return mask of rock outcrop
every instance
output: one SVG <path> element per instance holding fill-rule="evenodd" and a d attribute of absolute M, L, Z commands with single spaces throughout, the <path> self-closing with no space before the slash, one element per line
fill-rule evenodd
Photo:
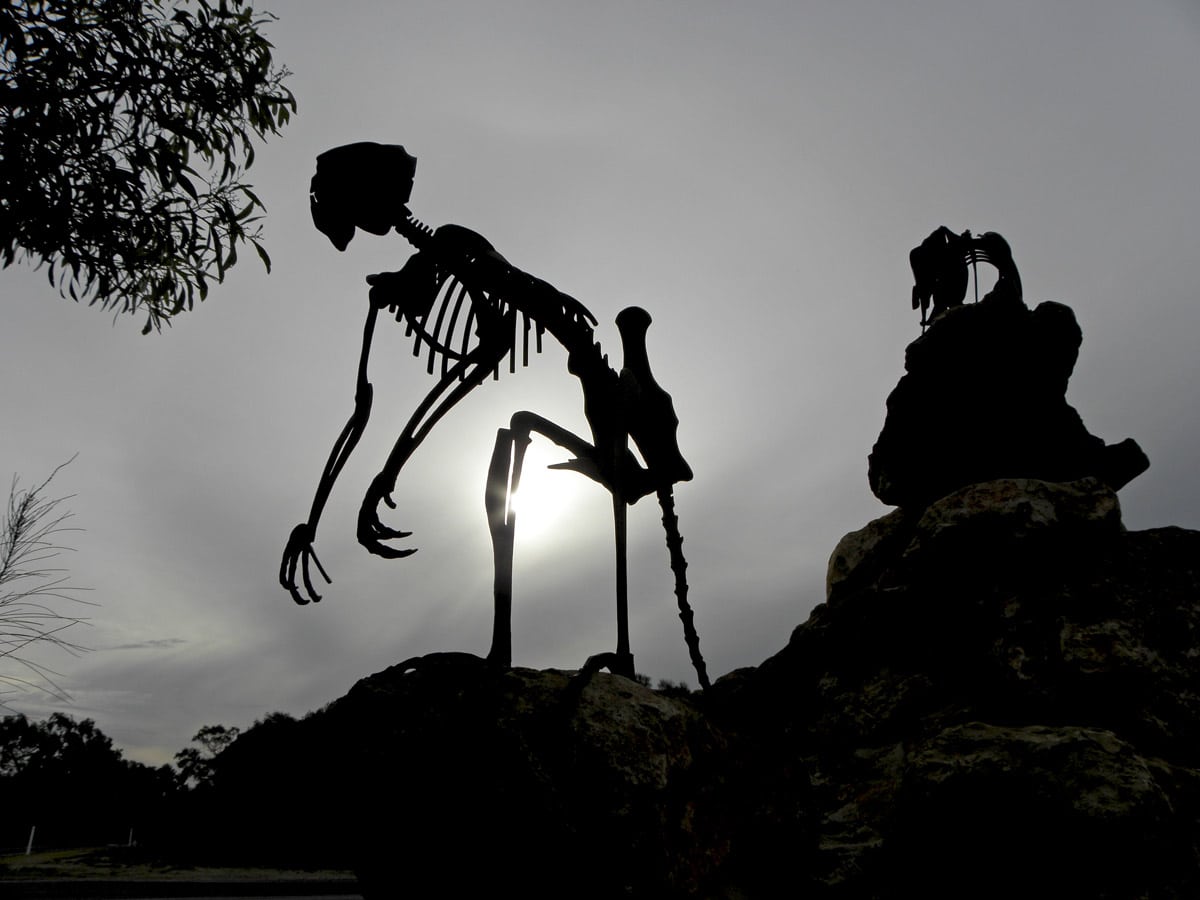
<path fill-rule="evenodd" d="M 1113 490 L 1092 478 L 1064 484 L 1017 478 L 970 486 L 938 501 L 916 516 L 895 512 L 844 538 L 831 558 L 827 598 L 778 653 L 759 666 L 725 675 L 707 695 L 671 696 L 603 672 L 582 683 L 558 671 L 492 671 L 477 657 L 445 653 L 403 664 L 364 680 L 319 718 L 326 764 L 343 773 L 365 896 L 519 893 L 523 897 L 772 898 L 782 896 L 857 898 L 1050 896 L 1189 898 L 1200 891 L 1200 533 L 1174 527 L 1126 533 Z"/>
<path fill-rule="evenodd" d="M 928 332 L 907 347 L 905 373 L 887 400 L 887 420 L 869 457 L 868 476 L 872 492 L 887 505 L 919 508 L 965 485 L 1002 478 L 1032 478 L 1063 482 L 1094 475 L 1117 490 L 1146 469 L 1149 463 L 1140 448 L 1131 438 L 1111 446 L 1088 432 L 1075 409 L 1066 402 L 1065 394 L 1083 337 L 1070 307 L 1046 301 L 1030 311 L 1018 297 L 997 294 L 975 304 L 952 307 L 934 321 Z"/>
<path fill-rule="evenodd" d="M 837 897 L 971 896 L 1188 897 L 1200 890 L 1200 533 L 1174 528 L 1128 533 L 1122 529 L 1116 495 L 1094 478 L 1063 485 L 1020 478 L 970 486 L 913 515 L 897 511 L 844 538 L 831 558 L 827 600 L 796 630 L 786 648 L 756 669 L 717 683 L 717 705 L 730 713 L 725 725 L 777 760 L 807 770 L 813 789 L 797 810 L 809 848 L 809 881 Z"/>
<path fill-rule="evenodd" d="M 324 714 L 320 729 L 341 736 L 336 767 L 353 774 L 346 788 L 355 801 L 360 880 L 365 896 L 583 898 L 704 896 L 721 880 L 733 838 L 729 807 L 742 802 L 725 787 L 732 762 L 726 739 L 699 707 L 619 676 L 600 674 L 584 681 L 560 671 L 496 670 L 479 657 L 455 652 L 414 659 L 363 680 Z"/>
<path fill-rule="evenodd" d="M 342 780 L 365 895 L 698 898 L 892 898 L 1031 897 L 1184 898 L 1200 896 L 1200 532 L 1171 528 L 1126 532 L 1115 490 L 1148 465 L 1133 441 L 1110 447 L 1089 433 L 1063 397 L 1081 339 L 1070 309 L 1046 302 L 1031 312 L 1011 296 L 946 310 L 908 351 L 907 372 L 888 401 L 888 418 L 869 461 L 875 494 L 901 507 L 841 539 L 830 559 L 825 598 L 779 652 L 760 665 L 726 674 L 705 695 L 657 692 L 618 676 L 492 669 L 473 655 L 436 653 L 371 676 L 307 725 Z"/>

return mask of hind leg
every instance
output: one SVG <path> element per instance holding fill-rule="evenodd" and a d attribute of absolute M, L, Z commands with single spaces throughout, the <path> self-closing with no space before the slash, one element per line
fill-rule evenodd
<path fill-rule="evenodd" d="M 604 659 L 596 668 L 606 667 L 615 673 L 634 677 L 634 662 L 629 646 L 625 534 L 626 502 L 607 476 L 609 467 L 602 465 L 596 447 L 569 431 L 532 412 L 522 411 L 512 415 L 509 429 L 499 429 L 489 470 L 485 501 L 494 554 L 494 594 L 495 610 L 492 645 L 488 658 L 494 665 L 506 668 L 511 665 L 512 572 L 516 521 L 511 499 L 518 489 L 526 449 L 533 433 L 542 435 L 575 455 L 574 459 L 549 467 L 579 472 L 596 481 L 612 494 L 615 532 L 617 599 L 617 649 L 615 653 L 601 654 L 594 659 Z"/>
<path fill-rule="evenodd" d="M 518 487 L 526 448 L 530 441 L 528 430 L 522 433 L 503 428 L 498 430 L 485 489 L 485 506 L 493 546 L 494 568 L 494 617 L 492 642 L 488 657 L 489 663 L 502 668 L 510 668 L 512 655 L 511 642 L 512 574 L 516 519 L 511 500 Z"/>

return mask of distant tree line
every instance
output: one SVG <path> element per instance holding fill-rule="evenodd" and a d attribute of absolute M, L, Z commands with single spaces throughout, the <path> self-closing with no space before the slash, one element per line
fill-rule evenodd
<path fill-rule="evenodd" d="M 123 755 L 89 718 L 79 721 L 57 712 L 41 723 L 16 715 L 0 718 L 0 795 L 3 799 L 4 815 L 0 819 L 0 846 L 8 850 L 27 845 L 31 827 L 36 826 L 38 845 L 65 846 L 126 842 L 130 826 L 147 833 L 160 819 L 179 781 L 169 765 L 156 768 L 123 759 Z"/>
<path fill-rule="evenodd" d="M 336 787 L 338 773 L 322 771 L 320 746 L 299 746 L 299 732 L 319 730 L 316 713 L 299 720 L 282 713 L 271 713 L 244 731 L 216 724 L 200 728 L 191 745 L 175 755 L 176 766 L 153 767 L 127 760 L 93 721 L 56 713 L 41 722 L 17 714 L 0 718 L 0 854 L 22 852 L 36 826 L 34 845 L 38 849 L 129 844 L 131 834 L 135 845 L 125 855 L 145 861 L 179 865 L 254 865 L 305 868 L 340 868 L 348 865 L 343 815 L 331 808 L 342 801 Z"/>
<path fill-rule="evenodd" d="M 346 759 L 361 759 L 348 745 L 392 746 L 407 724 L 372 716 L 361 703 L 339 702 L 298 718 L 279 712 L 268 714 L 245 729 L 209 724 L 197 730 L 190 745 L 175 754 L 175 764 L 154 767 L 127 760 L 93 721 L 57 713 L 40 722 L 16 714 L 0 718 L 0 855 L 22 851 L 35 825 L 37 849 L 126 845 L 132 833 L 136 846 L 121 852 L 127 860 L 172 865 L 261 866 L 304 869 L 351 868 L 360 844 L 375 839 L 361 812 L 364 802 L 396 803 L 393 816 L 411 816 L 415 798 L 424 796 L 427 807 L 445 802 L 445 816 L 471 818 L 472 810 L 441 795 L 447 786 L 425 783 L 421 759 L 378 758 L 377 766 L 407 769 L 413 792 L 394 802 L 372 794 L 374 777 L 370 771 L 347 771 Z M 503 760 L 489 760 L 490 748 L 485 735 L 453 735 L 449 753 L 461 754 L 464 777 L 481 767 L 504 765 Z M 658 692 L 683 697 L 690 692 L 686 684 L 660 680 Z"/>

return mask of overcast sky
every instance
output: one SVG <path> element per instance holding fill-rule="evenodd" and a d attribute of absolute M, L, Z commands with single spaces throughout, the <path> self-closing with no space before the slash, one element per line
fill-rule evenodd
<path fill-rule="evenodd" d="M 61 705 L 29 693 L 8 698 L 14 710 L 90 717 L 135 759 L 165 761 L 204 723 L 244 726 L 274 709 L 300 715 L 343 694 L 357 679 L 410 656 L 443 649 L 486 653 L 491 629 L 491 553 L 481 494 L 496 428 L 525 408 L 586 434 L 578 386 L 553 345 L 526 369 L 481 386 L 440 425 L 400 477 L 394 524 L 413 531 L 411 559 L 382 561 L 356 545 L 353 521 L 364 490 L 408 416 L 433 383 L 393 325 L 376 336 L 372 425 L 342 476 L 318 534 L 317 551 L 334 580 L 321 604 L 299 609 L 276 584 L 280 552 L 292 526 L 306 517 L 320 469 L 352 406 L 367 273 L 400 268 L 409 251 L 399 238 L 359 235 L 341 255 L 311 226 L 306 193 L 316 154 L 358 139 L 401 143 L 419 159 L 411 209 L 427 223 L 460 223 L 485 234 L 510 261 L 585 302 L 601 320 L 596 336 L 618 362 L 617 311 L 633 303 L 651 311 L 650 362 L 680 416 L 679 442 L 697 477 L 675 491 L 697 625 L 711 675 L 763 661 L 823 598 L 825 562 L 841 535 L 888 511 L 867 489 L 866 460 L 920 318 L 909 307 L 908 251 L 937 226 L 1000 231 L 1010 241 L 1030 304 L 1050 298 L 1073 306 L 1085 338 L 1068 396 L 1092 432 L 1111 442 L 1133 435 L 1149 454 L 1152 468 L 1120 493 L 1127 527 L 1200 526 L 1200 484 L 1195 474 L 1200 315 L 1194 288 L 1200 184 L 1200 9 L 1192 0 L 947 2 L 308 2 L 269 3 L 280 18 L 267 29 L 301 107 L 286 132 L 261 148 L 249 178 L 266 204 L 270 276 L 249 255 L 205 303 L 161 335 L 140 336 L 141 323 L 59 299 L 39 272 L 18 265 L 0 274 L 5 310 L 0 334 L 0 470 L 34 482 L 77 452 L 53 484 L 75 513 L 69 573 L 96 604 L 74 638 L 94 649 L 78 659 L 45 653 L 73 700 Z M 611 518 L 607 495 L 581 476 L 542 468 L 564 456 L 535 441 L 524 483 L 544 504 L 524 513 L 516 549 L 514 663 L 571 669 L 614 644 Z M 695 684 L 675 607 L 657 508 L 652 497 L 630 509 L 631 635 L 638 671 Z"/>

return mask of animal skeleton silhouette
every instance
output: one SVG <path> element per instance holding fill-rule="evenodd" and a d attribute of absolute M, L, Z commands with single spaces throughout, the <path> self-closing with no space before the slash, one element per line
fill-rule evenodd
<path fill-rule="evenodd" d="M 519 344 L 522 365 L 528 365 L 531 330 L 539 352 L 546 331 L 568 351 L 568 371 L 581 382 L 591 442 L 529 411 L 517 412 L 497 435 L 485 492 L 485 505 L 493 545 L 495 614 L 489 662 L 504 667 L 511 665 L 511 582 L 516 519 L 511 500 L 518 489 L 526 447 L 537 432 L 575 455 L 571 460 L 551 467 L 574 470 L 603 485 L 612 495 L 616 551 L 617 650 L 589 658 L 584 671 L 604 668 L 633 678 L 634 666 L 629 644 L 626 548 L 626 507 L 653 492 L 660 502 L 679 609 L 690 656 L 702 687 L 710 686 L 687 598 L 686 564 L 674 509 L 673 484 L 693 478 L 676 442 L 677 421 L 669 394 L 656 383 L 650 370 L 645 341 L 650 315 L 636 306 L 622 310 L 616 319 L 625 356 L 622 371 L 614 372 L 593 335 L 594 316 L 580 302 L 508 263 L 481 235 L 454 224 L 431 229 L 414 218 L 407 208 L 416 161 L 399 146 L 362 143 L 339 147 L 320 155 L 310 194 L 314 224 L 344 251 L 357 227 L 381 236 L 393 228 L 417 249 L 400 271 L 368 276 L 369 302 L 358 369 L 354 411 L 335 442 L 319 482 L 308 520 L 294 527 L 284 551 L 279 580 L 298 605 L 321 600 L 311 581 L 310 562 L 330 581 L 313 548 L 318 522 L 334 483 L 366 427 L 374 393 L 366 373 L 377 314 L 386 308 L 414 339 L 414 355 L 427 354 L 426 370 L 440 379 L 415 410 L 366 493 L 358 515 L 357 540 L 372 553 L 389 558 L 405 557 L 416 551 L 388 543 L 411 535 L 381 523 L 378 503 L 395 508 L 391 495 L 402 467 L 444 414 L 491 374 L 497 377 L 506 355 L 514 372 Z M 632 437 L 645 465 L 629 449 Z"/>
<path fill-rule="evenodd" d="M 912 309 L 920 308 L 922 333 L 930 322 L 950 308 L 961 305 L 965 299 L 968 282 L 968 263 L 975 274 L 975 301 L 979 301 L 977 263 L 983 261 L 997 268 L 998 278 L 989 295 L 1001 296 L 1020 301 L 1022 296 L 1021 281 L 1008 244 L 999 233 L 987 232 L 975 237 L 969 229 L 958 235 L 945 226 L 941 226 L 910 252 L 910 263 L 914 276 L 912 295 Z M 932 299 L 932 311 L 928 310 Z"/>

